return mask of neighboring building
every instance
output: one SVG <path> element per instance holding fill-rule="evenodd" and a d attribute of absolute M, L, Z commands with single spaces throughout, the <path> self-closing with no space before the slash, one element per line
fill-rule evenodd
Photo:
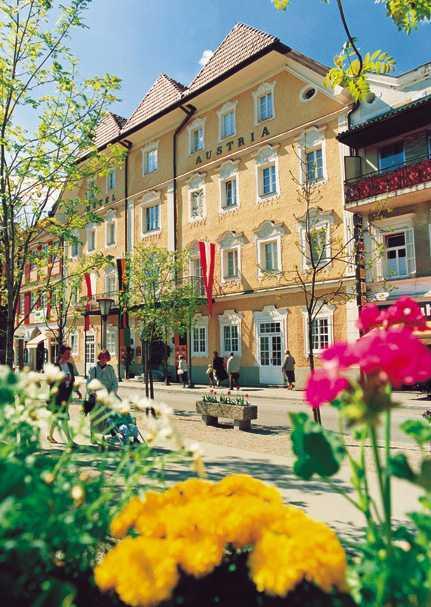
<path fill-rule="evenodd" d="M 360 105 L 350 116 L 350 128 L 338 136 L 339 141 L 350 147 L 351 155 L 346 157 L 345 201 L 347 210 L 356 214 L 356 224 L 361 224 L 365 251 L 365 270 L 362 274 L 362 299 L 379 302 L 382 307 L 389 305 L 397 297 L 408 295 L 417 300 L 427 318 L 431 321 L 431 64 L 429 63 L 397 77 L 385 76 L 370 76 L 371 89 L 375 96 L 373 103 Z M 431 342 L 431 333 L 422 337 Z"/>
<path fill-rule="evenodd" d="M 302 237 L 304 209 L 298 198 L 292 174 L 300 180 L 306 175 L 320 186 L 320 219 L 329 236 L 343 242 L 351 231 L 352 216 L 344 210 L 343 185 L 343 153 L 336 136 L 347 128 L 347 117 L 353 103 L 342 90 L 328 91 L 322 83 L 327 68 L 282 44 L 277 38 L 241 23 L 230 32 L 188 87 L 163 74 L 158 78 L 127 121 L 109 113 L 98 131 L 97 145 L 102 152 L 109 144 L 118 142 L 127 147 L 127 161 L 113 173 L 97 179 L 97 196 L 92 194 L 94 183 L 83 183 L 79 191 L 69 194 L 95 203 L 104 223 L 88 227 L 80 236 L 83 246 L 69 254 L 77 256 L 101 249 L 115 258 L 124 258 L 138 241 L 175 250 L 189 249 L 192 253 L 190 275 L 201 275 L 197 244 L 201 239 L 216 243 L 216 280 L 212 318 L 204 305 L 195 319 L 191 340 L 194 381 L 206 381 L 205 369 L 214 349 L 226 357 L 232 350 L 241 358 L 241 381 L 245 384 L 282 384 L 281 366 L 285 349 L 289 347 L 297 362 L 298 385 L 303 382 L 308 364 L 303 294 L 288 272 L 304 264 L 298 246 Z M 93 363 L 101 340 L 96 300 L 108 292 L 115 304 L 108 320 L 108 347 L 114 354 L 114 365 L 127 344 L 126 331 L 119 329 L 117 272 L 114 267 L 111 272 L 91 276 L 91 329 L 85 332 L 83 316 L 71 338 L 76 362 L 82 373 Z M 315 324 L 314 347 L 318 351 L 336 340 L 355 337 L 356 302 L 351 302 L 325 307 Z M 130 327 L 135 368 L 141 364 L 140 340 L 132 322 Z M 326 273 L 321 289 L 346 271 L 336 263 Z M 345 281 L 354 289 L 354 269 Z"/>

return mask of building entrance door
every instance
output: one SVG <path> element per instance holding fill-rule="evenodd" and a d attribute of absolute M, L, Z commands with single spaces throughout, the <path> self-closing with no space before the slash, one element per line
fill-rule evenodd
<path fill-rule="evenodd" d="M 259 378 L 261 383 L 268 384 L 283 384 L 282 369 L 282 345 L 284 342 L 283 330 L 281 321 L 260 321 L 258 324 L 258 339 L 259 361 Z"/>

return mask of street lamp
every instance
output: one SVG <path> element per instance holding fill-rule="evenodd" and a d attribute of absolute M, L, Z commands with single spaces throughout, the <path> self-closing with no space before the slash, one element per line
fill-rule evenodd
<path fill-rule="evenodd" d="M 109 315 L 112 305 L 115 302 L 109 298 L 100 298 L 96 300 L 99 306 L 102 322 L 102 327 L 101 346 L 102 350 L 106 349 L 107 327 L 107 319 Z"/>

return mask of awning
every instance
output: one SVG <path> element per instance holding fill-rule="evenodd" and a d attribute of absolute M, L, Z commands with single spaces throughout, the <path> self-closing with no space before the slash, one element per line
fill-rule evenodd
<path fill-rule="evenodd" d="M 44 333 L 40 333 L 40 334 L 36 336 L 29 341 L 27 342 L 26 347 L 29 348 L 35 348 L 39 345 L 38 344 L 48 339 L 47 335 Z"/>

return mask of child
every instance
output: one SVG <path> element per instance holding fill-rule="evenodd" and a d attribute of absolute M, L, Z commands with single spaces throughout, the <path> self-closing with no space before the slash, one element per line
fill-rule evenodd
<path fill-rule="evenodd" d="M 209 363 L 208 366 L 206 373 L 208 375 L 208 379 L 212 388 L 216 386 L 216 380 L 212 363 Z"/>

